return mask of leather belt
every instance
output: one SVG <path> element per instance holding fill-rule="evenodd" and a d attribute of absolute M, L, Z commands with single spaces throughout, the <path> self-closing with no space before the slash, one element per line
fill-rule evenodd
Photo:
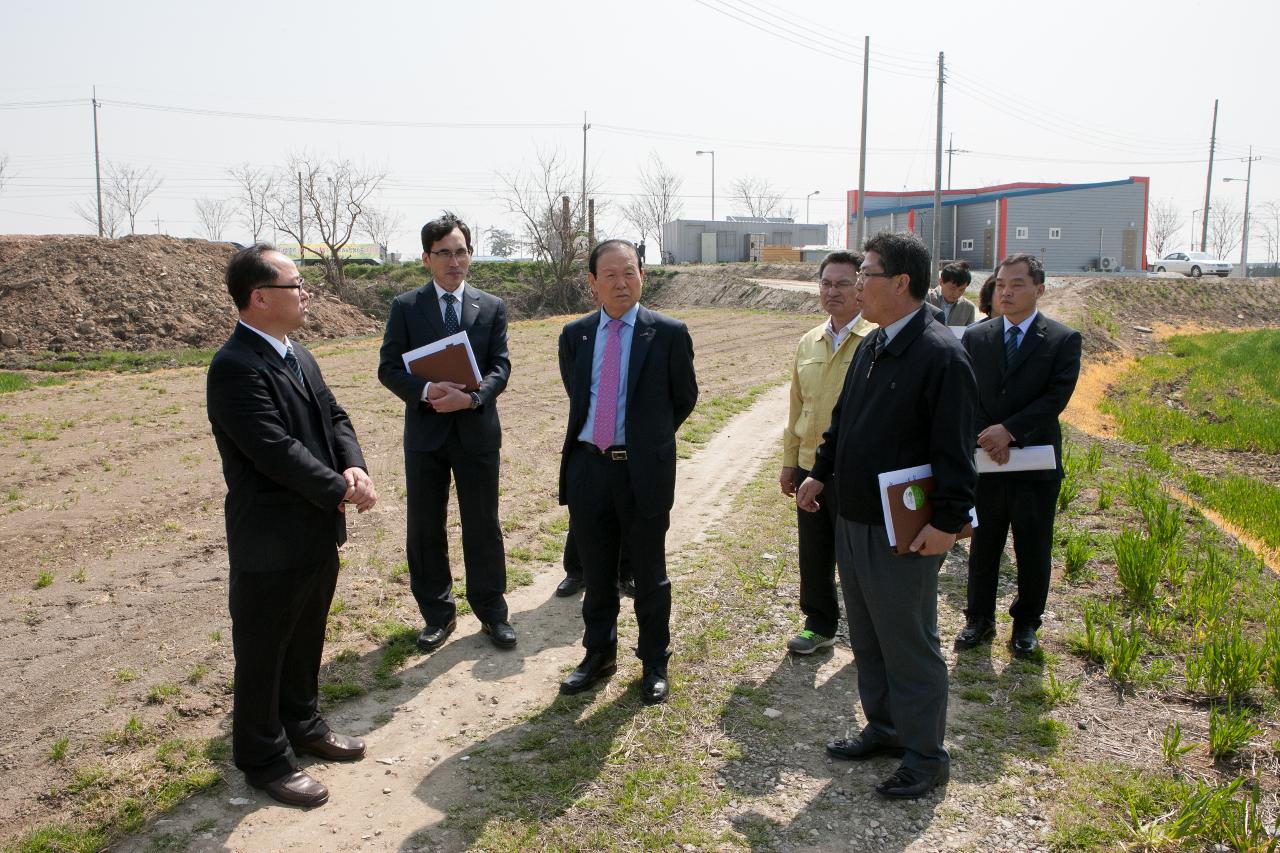
<path fill-rule="evenodd" d="M 605 449 L 601 449 L 589 442 L 583 441 L 579 441 L 579 447 L 594 455 L 601 456 L 612 461 L 627 461 L 628 457 L 626 448 L 621 446 L 615 446 Z"/>

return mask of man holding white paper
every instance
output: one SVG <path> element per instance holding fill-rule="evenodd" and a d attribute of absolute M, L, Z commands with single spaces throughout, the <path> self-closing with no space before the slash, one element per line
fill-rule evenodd
<path fill-rule="evenodd" d="M 457 484 L 468 602 L 489 639 L 499 648 L 512 648 L 517 642 L 504 597 L 506 581 L 504 544 L 498 514 L 499 455 L 502 435 L 495 400 L 506 387 L 510 371 L 506 311 L 502 300 L 466 284 L 472 249 L 469 226 L 448 212 L 422 227 L 423 263 L 433 277 L 431 283 L 393 299 L 380 353 L 379 380 L 406 403 L 404 437 L 407 502 L 407 554 L 411 588 L 425 623 L 416 645 L 426 653 L 441 646 L 457 626 L 448 549 L 446 517 L 451 478 Z M 403 354 L 460 333 L 466 334 L 480 377 L 477 390 L 467 391 L 465 382 L 429 381 L 407 369 Z"/>
<path fill-rule="evenodd" d="M 1080 373 L 1081 333 L 1039 314 L 1037 304 L 1045 289 L 1043 263 L 1033 254 L 1014 254 L 1004 260 L 998 268 L 993 299 L 1003 315 L 970 328 L 962 340 L 978 379 L 978 457 L 987 456 L 981 467 L 997 466 L 994 473 L 979 473 L 976 508 L 981 524 L 975 529 L 970 554 L 966 627 L 955 638 L 956 649 L 969 649 L 991 640 L 995 634 L 995 611 L 1000 560 L 1010 528 L 1013 532 L 1018 589 L 1010 610 L 1013 621 L 1011 644 L 1015 656 L 1030 656 L 1040 647 L 1037 636 L 1047 599 L 1050 578 L 1052 538 L 1057 498 L 1063 476 L 1059 415 L 1068 404 Z M 1031 468 L 1025 459 L 1011 464 L 1011 451 L 1025 447 L 1025 457 L 1052 455 L 1046 467 Z"/>
<path fill-rule="evenodd" d="M 866 725 L 858 735 L 828 742 L 827 753 L 837 759 L 862 760 L 884 755 L 901 756 L 901 765 L 875 788 L 883 797 L 909 799 L 921 797 L 949 778 L 949 756 L 944 746 L 948 683 L 947 666 L 941 652 L 937 624 L 938 573 L 945 555 L 970 517 L 976 478 L 973 461 L 975 380 L 963 347 L 923 302 L 932 277 L 928 248 L 913 234 L 880 233 L 867 242 L 854 293 L 863 317 L 881 327 L 856 352 L 809 475 L 796 491 L 799 508 L 816 513 L 821 502 L 837 496 L 836 552 Z M 929 464 L 934 480 L 930 519 L 900 555 L 890 547 L 884 522 L 879 474 Z"/>

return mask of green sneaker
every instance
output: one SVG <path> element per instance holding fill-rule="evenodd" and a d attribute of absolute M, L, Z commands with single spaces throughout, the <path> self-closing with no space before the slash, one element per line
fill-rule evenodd
<path fill-rule="evenodd" d="M 819 649 L 835 646 L 835 637 L 827 637 L 806 629 L 788 642 L 788 649 L 792 654 L 807 655 Z"/>

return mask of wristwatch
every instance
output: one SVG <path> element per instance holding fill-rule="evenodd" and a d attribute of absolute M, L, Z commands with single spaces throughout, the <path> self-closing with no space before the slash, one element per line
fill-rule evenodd
<path fill-rule="evenodd" d="M 470 401 L 471 399 L 470 409 L 473 410 L 477 409 L 481 404 L 481 399 L 478 392 L 470 392 Z"/>

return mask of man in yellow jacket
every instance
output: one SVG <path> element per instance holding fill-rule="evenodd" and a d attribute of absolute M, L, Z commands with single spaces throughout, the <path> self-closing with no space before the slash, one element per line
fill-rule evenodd
<path fill-rule="evenodd" d="M 842 250 L 825 257 L 819 269 L 819 299 L 829 319 L 805 334 L 798 344 L 791 381 L 789 418 L 784 433 L 784 458 L 778 482 L 784 495 L 793 496 L 814 463 L 815 451 L 831 421 L 831 412 L 842 390 L 846 372 L 861 341 L 878 326 L 861 319 L 854 296 L 854 287 L 862 257 Z M 835 527 L 837 512 L 834 500 L 826 500 L 818 512 L 797 511 L 800 581 L 800 607 L 805 616 L 805 628 L 787 644 L 791 653 L 805 655 L 833 645 L 839 619 L 839 607 L 835 581 Z"/>

